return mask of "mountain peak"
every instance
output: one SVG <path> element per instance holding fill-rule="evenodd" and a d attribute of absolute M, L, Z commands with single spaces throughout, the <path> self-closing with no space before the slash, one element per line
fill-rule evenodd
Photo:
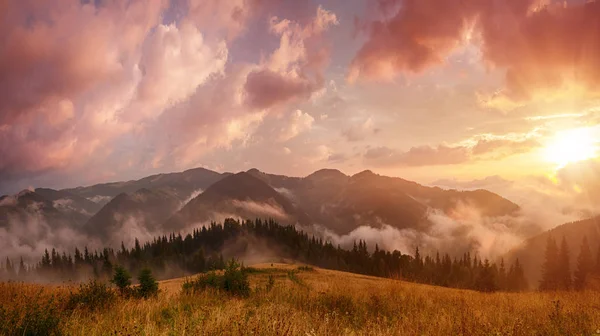
<path fill-rule="evenodd" d="M 352 176 L 352 178 L 362 178 L 376 176 L 378 175 L 374 173 L 370 170 L 365 170 L 363 171 L 358 173 Z"/>
<path fill-rule="evenodd" d="M 321 169 L 307 176 L 306 179 L 322 179 L 341 178 L 347 178 L 348 176 L 336 169 Z"/>

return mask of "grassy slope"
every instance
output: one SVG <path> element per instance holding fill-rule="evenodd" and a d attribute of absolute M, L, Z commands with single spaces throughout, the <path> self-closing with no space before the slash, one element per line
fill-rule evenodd
<path fill-rule="evenodd" d="M 377 335 L 600 335 L 600 292 L 572 293 L 554 293 L 486 294 L 422 285 L 328 270 L 296 271 L 296 265 L 259 265 L 262 272 L 249 275 L 253 289 L 259 289 L 246 299 L 232 298 L 223 293 L 209 291 L 194 295 L 182 295 L 180 291 L 184 278 L 161 282 L 162 291 L 157 299 L 121 301 L 113 308 L 97 313 L 77 311 L 61 321 L 65 334 L 84 335 L 238 335 L 242 334 L 295 335 L 350 335 L 354 334 Z M 32 285 L 0 285 L 0 304 L 10 290 L 35 291 Z M 270 291 L 264 290 L 269 274 L 275 278 L 275 287 Z M 61 294 L 65 289 L 45 289 L 46 293 Z"/>

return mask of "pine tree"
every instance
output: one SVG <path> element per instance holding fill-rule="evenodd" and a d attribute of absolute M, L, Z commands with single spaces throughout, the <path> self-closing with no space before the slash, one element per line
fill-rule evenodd
<path fill-rule="evenodd" d="M 555 241 L 552 236 L 548 236 L 547 243 L 545 253 L 545 257 L 544 262 L 542 266 L 542 278 L 539 285 L 539 289 L 543 291 L 552 291 L 558 289 L 558 248 Z"/>
<path fill-rule="evenodd" d="M 25 265 L 22 257 L 21 256 L 19 264 L 18 273 L 19 278 L 23 279 L 25 277 L 27 270 L 26 266 Z"/>
<path fill-rule="evenodd" d="M 158 283 L 152 274 L 151 270 L 147 268 L 143 268 L 140 272 L 138 276 L 139 285 L 138 290 L 139 295 L 144 298 L 147 298 L 158 295 Z"/>
<path fill-rule="evenodd" d="M 518 258 L 517 258 L 514 263 L 511 267 L 509 272 L 508 279 L 508 286 L 509 291 L 524 291 L 528 289 L 528 284 L 524 274 L 524 270 Z"/>
<path fill-rule="evenodd" d="M 485 261 L 478 275 L 476 282 L 476 289 L 483 292 L 493 292 L 497 290 L 497 286 L 496 281 L 495 274 L 492 267 L 489 262 L 486 258 Z"/>
<path fill-rule="evenodd" d="M 498 271 L 498 287 L 502 290 L 508 289 L 507 288 L 507 275 L 505 267 L 504 258 L 502 258 L 500 263 L 500 267 Z"/>
<path fill-rule="evenodd" d="M 584 237 L 582 243 L 579 255 L 577 261 L 577 268 L 574 273 L 574 286 L 576 290 L 583 290 L 586 285 L 588 277 L 593 269 L 593 263 L 591 251 L 588 242 L 587 237 Z"/>
<path fill-rule="evenodd" d="M 571 289 L 572 285 L 572 278 L 570 268 L 570 254 L 568 246 L 565 238 L 563 237 L 560 248 L 559 253 L 559 260 L 558 258 L 559 264 L 558 270 L 559 280 L 559 289 L 563 290 L 567 290 Z"/>
<path fill-rule="evenodd" d="M 111 281 L 114 285 L 115 284 L 121 293 L 121 294 L 125 294 L 127 290 L 131 284 L 131 276 L 127 270 L 118 264 L 114 269 L 114 275 Z"/>
<path fill-rule="evenodd" d="M 9 258 L 7 256 L 6 260 L 5 267 L 7 275 L 9 279 L 14 279 L 15 277 L 15 270 L 13 265 Z"/>

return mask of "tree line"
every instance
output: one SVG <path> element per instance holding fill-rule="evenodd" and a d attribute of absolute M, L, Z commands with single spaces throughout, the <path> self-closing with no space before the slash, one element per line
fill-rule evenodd
<path fill-rule="evenodd" d="M 508 267 L 502 260 L 497 264 L 468 253 L 453 258 L 448 255 L 422 256 L 418 248 L 410 255 L 397 250 L 387 252 L 376 245 L 371 251 L 363 240 L 354 243 L 353 247 L 346 249 L 317 237 L 309 235 L 293 226 L 283 226 L 272 220 L 239 221 L 227 218 L 222 224 L 213 223 L 196 229 L 184 236 L 178 233 L 156 237 L 151 241 L 142 244 L 136 238 L 133 247 L 127 248 L 122 243 L 120 249 L 107 248 L 91 251 L 85 246 L 82 251 L 77 247 L 72 254 L 60 253 L 53 249 L 45 252 L 40 261 L 34 265 L 26 265 L 22 259 L 15 265 L 9 258 L 0 268 L 0 279 L 23 281 L 83 281 L 91 278 L 109 280 L 118 266 L 135 273 L 148 268 L 160 279 L 188 275 L 226 267 L 222 253 L 224 247 L 237 246 L 238 254 L 249 248 L 249 236 L 276 251 L 281 258 L 287 258 L 324 268 L 448 287 L 479 290 L 487 292 L 498 291 L 520 291 L 528 289 L 523 267 L 518 259 Z"/>
<path fill-rule="evenodd" d="M 580 250 L 576 261 L 575 270 L 571 273 L 570 256 L 570 251 L 564 236 L 559 247 L 555 239 L 551 236 L 548 236 L 542 268 L 542 277 L 539 284 L 539 289 L 543 291 L 572 290 L 570 289 L 581 290 L 592 288 L 600 288 L 600 246 L 599 246 L 595 262 L 586 236 L 583 238 L 580 246 Z"/>

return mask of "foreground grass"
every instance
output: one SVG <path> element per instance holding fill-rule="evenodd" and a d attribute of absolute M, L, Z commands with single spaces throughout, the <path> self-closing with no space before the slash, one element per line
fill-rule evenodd
<path fill-rule="evenodd" d="M 60 303 L 75 289 L 68 287 L 46 287 L 18 284 L 0 284 L 0 304 L 6 311 L 22 308 L 30 303 L 41 307 L 40 311 L 46 311 L 51 307 L 60 313 L 56 331 L 68 335 L 279 335 L 600 335 L 600 292 L 568 293 L 502 293 L 488 294 L 421 285 L 327 270 L 306 268 L 301 270 L 292 265 L 259 265 L 249 276 L 253 291 L 249 298 L 236 298 L 222 292 L 208 290 L 193 294 L 183 294 L 180 289 L 185 279 L 178 279 L 162 282 L 158 298 L 146 300 L 118 300 L 109 308 L 93 312 L 83 308 L 67 309 Z M 268 289 L 269 277 L 275 280 L 275 285 Z M 19 335 L 28 333 L 20 328 Z"/>

